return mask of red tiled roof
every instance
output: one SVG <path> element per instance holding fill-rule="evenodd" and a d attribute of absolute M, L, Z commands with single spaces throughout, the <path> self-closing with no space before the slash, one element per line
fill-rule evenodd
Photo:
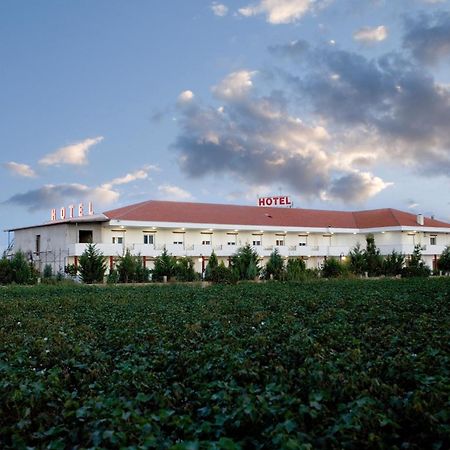
<path fill-rule="evenodd" d="M 109 211 L 104 213 L 109 219 L 135 221 L 211 224 L 248 225 L 262 226 L 320 228 L 367 228 L 408 226 L 421 227 L 417 224 L 416 215 L 393 209 L 382 209 L 353 212 L 290 208 L 278 208 L 217 204 L 183 202 L 161 201 L 150 200 Z M 450 228 L 450 224 L 425 217 L 425 226 Z"/>

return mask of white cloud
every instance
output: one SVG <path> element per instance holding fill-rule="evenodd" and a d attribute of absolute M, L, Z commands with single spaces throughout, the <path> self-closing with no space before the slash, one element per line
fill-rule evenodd
<path fill-rule="evenodd" d="M 193 100 L 194 96 L 194 93 L 190 90 L 186 90 L 182 92 L 181 92 L 179 96 L 178 97 L 178 102 L 179 104 L 183 104 L 188 103 Z"/>
<path fill-rule="evenodd" d="M 183 200 L 192 199 L 192 195 L 187 191 L 177 186 L 173 185 L 166 184 L 158 186 L 158 191 L 160 192 L 164 199 L 173 200 Z"/>
<path fill-rule="evenodd" d="M 382 25 L 377 27 L 364 27 L 358 30 L 353 33 L 353 39 L 359 42 L 366 43 L 371 43 L 380 42 L 386 39 L 388 35 L 388 29 Z"/>
<path fill-rule="evenodd" d="M 25 164 L 17 163 L 12 161 L 3 164 L 5 168 L 6 168 L 11 172 L 16 175 L 18 175 L 24 177 L 30 177 L 28 178 L 36 177 L 36 173 L 35 172 L 29 165 Z"/>
<path fill-rule="evenodd" d="M 146 166 L 143 168 L 127 174 L 125 176 L 116 178 L 102 185 L 103 188 L 110 189 L 114 186 L 126 184 L 133 182 L 133 181 L 147 179 L 149 170 L 153 169 L 154 170 L 160 170 L 155 166 Z"/>
<path fill-rule="evenodd" d="M 308 12 L 314 5 L 314 0 L 261 0 L 258 4 L 250 5 L 238 10 L 241 15 L 248 17 L 261 14 L 265 14 L 267 22 L 273 24 L 285 24 L 294 22 L 298 20 Z"/>
<path fill-rule="evenodd" d="M 222 17 L 228 14 L 228 7 L 225 5 L 217 2 L 213 2 L 211 5 L 211 9 L 216 16 Z"/>
<path fill-rule="evenodd" d="M 105 139 L 101 136 L 90 138 L 84 140 L 61 148 L 52 153 L 45 155 L 38 163 L 46 166 L 63 164 L 76 165 L 83 165 L 87 164 L 87 155 L 91 147 Z"/>
<path fill-rule="evenodd" d="M 212 88 L 213 93 L 218 97 L 222 99 L 229 100 L 238 99 L 244 97 L 251 89 L 253 85 L 252 78 L 257 72 L 256 71 L 240 70 L 242 71 L 232 72 L 226 77 L 217 85 Z"/>

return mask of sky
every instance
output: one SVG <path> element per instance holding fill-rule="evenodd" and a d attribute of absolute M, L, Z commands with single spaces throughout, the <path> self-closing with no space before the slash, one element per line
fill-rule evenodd
<path fill-rule="evenodd" d="M 289 194 L 297 208 L 355 210 L 391 207 L 450 221 L 450 0 L 253 0 L 214 1 L 192 0 L 78 0 L 72 3 L 61 0 L 1 0 L 0 5 L 0 224 L 2 230 L 49 221 L 51 209 L 91 201 L 96 213 L 137 202 L 153 199 L 256 205 L 258 196 Z M 6 246 L 7 233 L 0 233 L 0 249 Z"/>

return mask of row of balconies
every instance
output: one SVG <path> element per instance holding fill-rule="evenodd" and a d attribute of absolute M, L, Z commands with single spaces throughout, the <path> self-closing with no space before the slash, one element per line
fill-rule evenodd
<path fill-rule="evenodd" d="M 148 257 L 155 257 L 160 255 L 164 248 L 172 255 L 178 257 L 187 256 L 191 257 L 208 256 L 214 251 L 217 256 L 222 257 L 228 257 L 234 255 L 240 246 L 233 245 L 197 245 L 169 244 L 165 246 L 160 245 L 138 244 L 132 244 L 128 245 L 120 244 L 108 244 L 98 243 L 95 247 L 106 256 L 122 256 L 128 248 L 133 255 L 138 255 Z M 258 253 L 260 257 L 269 257 L 275 248 L 284 257 L 320 257 L 329 256 L 342 257 L 347 256 L 354 246 L 345 245 L 343 246 L 330 246 L 322 245 L 312 246 L 308 245 L 302 246 L 295 245 L 291 246 L 253 246 L 254 250 Z M 413 253 L 414 249 L 414 245 L 396 244 L 398 245 L 382 245 L 378 246 L 382 255 L 387 255 L 394 251 L 408 255 Z M 443 245 L 422 246 L 422 255 L 440 255 L 445 248 L 444 244 Z M 80 256 L 84 251 L 87 244 L 82 244 L 78 243 L 69 245 L 69 256 Z"/>

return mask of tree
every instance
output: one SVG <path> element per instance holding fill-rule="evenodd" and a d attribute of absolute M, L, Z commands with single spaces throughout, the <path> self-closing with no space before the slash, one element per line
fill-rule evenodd
<path fill-rule="evenodd" d="M 303 281 L 306 277 L 306 265 L 304 260 L 300 258 L 292 258 L 287 261 L 286 270 L 286 279 L 289 281 Z"/>
<path fill-rule="evenodd" d="M 349 268 L 351 272 L 357 275 L 363 275 L 366 270 L 366 262 L 365 251 L 361 247 L 359 241 L 354 248 L 350 252 L 348 256 L 349 258 Z"/>
<path fill-rule="evenodd" d="M 196 280 L 198 277 L 196 271 L 195 273 L 194 264 L 192 258 L 186 257 L 182 257 L 176 261 L 175 271 L 175 275 L 178 281 L 183 281 L 188 282 Z"/>
<path fill-rule="evenodd" d="M 53 270 L 51 265 L 50 264 L 46 264 L 43 271 L 42 277 L 45 279 L 51 279 L 53 276 Z"/>
<path fill-rule="evenodd" d="M 407 277 L 428 277 L 431 273 L 430 268 L 426 265 L 422 259 L 422 253 L 421 255 L 422 248 L 420 244 L 415 245 L 413 253 L 407 263 L 407 266 L 403 268 L 402 272 L 402 276 Z"/>
<path fill-rule="evenodd" d="M 155 259 L 154 267 L 153 272 L 153 279 L 156 281 L 162 281 L 164 276 L 166 276 L 168 281 L 175 273 L 176 258 L 169 254 L 164 247 L 162 254 Z"/>
<path fill-rule="evenodd" d="M 86 249 L 80 257 L 79 262 L 79 270 L 81 278 L 83 282 L 88 284 L 97 283 L 102 283 L 103 279 L 106 269 L 106 264 L 104 260 L 103 254 L 96 248 L 95 244 L 87 244 Z"/>
<path fill-rule="evenodd" d="M 240 280 L 251 280 L 255 278 L 259 275 L 261 269 L 258 265 L 259 257 L 256 251 L 248 244 L 238 250 L 235 255 L 233 255 L 231 262 L 231 266 L 238 276 Z"/>
<path fill-rule="evenodd" d="M 12 270 L 10 261 L 4 255 L 0 260 L 0 284 L 8 284 L 12 283 Z"/>
<path fill-rule="evenodd" d="M 213 251 L 210 256 L 205 271 L 205 280 L 208 281 L 214 281 L 213 278 L 213 274 L 215 270 L 218 266 L 218 260 L 216 255 L 214 251 Z"/>
<path fill-rule="evenodd" d="M 366 237 L 366 248 L 364 256 L 365 256 L 365 268 L 369 276 L 376 276 L 381 274 L 382 270 L 382 266 L 383 260 L 379 250 L 376 246 L 375 241 L 373 234 L 368 234 Z"/>
<path fill-rule="evenodd" d="M 11 273 L 12 277 L 12 282 L 19 284 L 33 284 L 36 280 L 36 275 L 34 270 L 30 263 L 23 252 L 19 250 L 20 251 L 16 252 L 10 261 Z"/>
<path fill-rule="evenodd" d="M 404 255 L 393 250 L 391 254 L 386 256 L 383 262 L 383 271 L 386 276 L 392 276 L 401 275 L 405 260 Z"/>
<path fill-rule="evenodd" d="M 447 246 L 443 251 L 438 260 L 438 269 L 446 273 L 450 272 L 450 246 Z"/>
<path fill-rule="evenodd" d="M 330 278 L 334 278 L 342 276 L 346 273 L 346 268 L 342 262 L 337 259 L 333 257 L 328 257 L 324 262 L 322 266 L 322 273 L 323 277 Z"/>
<path fill-rule="evenodd" d="M 117 265 L 117 270 L 118 274 L 119 282 L 126 283 L 135 281 L 137 265 L 136 257 L 132 255 L 128 248 L 124 255 L 120 259 Z"/>
<path fill-rule="evenodd" d="M 280 280 L 284 278 L 285 272 L 284 261 L 278 250 L 279 249 L 274 249 L 270 256 L 265 268 L 264 275 L 265 279 L 270 279 L 271 277 L 276 280 Z"/>

